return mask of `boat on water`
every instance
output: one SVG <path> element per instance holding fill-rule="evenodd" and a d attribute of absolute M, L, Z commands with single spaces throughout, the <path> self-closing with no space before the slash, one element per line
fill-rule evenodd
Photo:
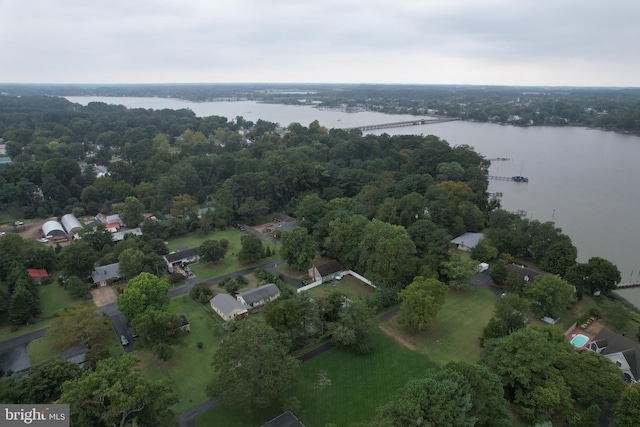
<path fill-rule="evenodd" d="M 516 182 L 528 182 L 528 178 L 520 175 L 519 175 L 511 177 L 513 178 L 511 179 Z"/>

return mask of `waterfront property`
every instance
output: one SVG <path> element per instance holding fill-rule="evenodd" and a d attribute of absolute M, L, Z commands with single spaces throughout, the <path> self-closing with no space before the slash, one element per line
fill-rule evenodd
<path fill-rule="evenodd" d="M 458 250 L 466 252 L 470 252 L 479 242 L 484 237 L 484 233 L 471 233 L 469 232 L 457 237 L 450 242 L 453 244 L 455 244 Z"/>
<path fill-rule="evenodd" d="M 616 364 L 622 372 L 626 381 L 634 383 L 640 381 L 640 346 L 624 336 L 613 332 L 605 328 L 603 328 L 588 345 L 587 349 L 601 354 Z"/>

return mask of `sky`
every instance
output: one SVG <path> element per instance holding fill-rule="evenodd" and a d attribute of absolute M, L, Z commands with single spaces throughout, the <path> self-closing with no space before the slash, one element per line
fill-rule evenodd
<path fill-rule="evenodd" d="M 640 0 L 225 0 L 0 0 L 0 83 L 229 83 L 252 82 L 294 83 L 369 83 L 640 87 Z"/>

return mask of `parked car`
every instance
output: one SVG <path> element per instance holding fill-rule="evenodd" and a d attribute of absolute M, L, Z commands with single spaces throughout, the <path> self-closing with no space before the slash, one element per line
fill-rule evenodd
<path fill-rule="evenodd" d="M 121 335 L 120 339 L 121 341 L 122 346 L 126 346 L 130 343 L 125 335 Z"/>
<path fill-rule="evenodd" d="M 37 240 L 42 243 L 47 243 L 49 242 L 48 238 L 44 238 L 45 237 L 41 238 L 38 238 Z"/>

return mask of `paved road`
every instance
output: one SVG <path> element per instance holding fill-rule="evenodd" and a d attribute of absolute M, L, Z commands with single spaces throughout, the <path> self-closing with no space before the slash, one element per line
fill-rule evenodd
<path fill-rule="evenodd" d="M 475 274 L 471 279 L 470 284 L 474 286 L 481 286 L 491 291 L 499 299 L 504 292 L 504 290 L 496 286 L 493 281 L 489 275 L 488 271 L 483 272 Z"/>
<path fill-rule="evenodd" d="M 41 338 L 45 333 L 47 328 L 43 328 L 11 339 L 0 342 L 0 364 L 5 371 L 11 370 L 15 372 L 21 371 L 30 368 L 30 363 L 27 351 L 27 346 L 32 341 Z"/>

